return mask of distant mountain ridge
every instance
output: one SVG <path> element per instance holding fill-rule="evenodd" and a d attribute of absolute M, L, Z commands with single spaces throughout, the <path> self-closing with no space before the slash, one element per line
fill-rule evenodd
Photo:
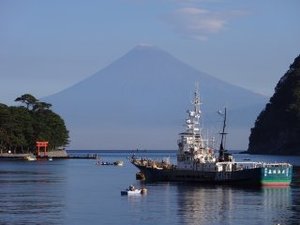
<path fill-rule="evenodd" d="M 215 122 L 219 120 L 215 112 L 226 105 L 229 111 L 229 132 L 237 137 L 232 136 L 228 142 L 232 146 L 242 146 L 246 148 L 249 133 L 256 116 L 266 102 L 266 98 L 242 88 L 232 85 L 199 71 L 177 59 L 168 53 L 156 47 L 148 46 L 138 46 L 105 68 L 84 80 L 58 93 L 44 99 L 51 103 L 57 112 L 61 114 L 65 120 L 71 136 L 71 149 L 130 149 L 134 148 L 151 149 L 176 149 L 177 134 L 182 131 L 185 117 L 185 112 L 190 106 L 195 83 L 199 81 L 201 98 L 203 103 L 202 107 L 204 114 L 204 124 L 206 128 L 220 126 Z"/>

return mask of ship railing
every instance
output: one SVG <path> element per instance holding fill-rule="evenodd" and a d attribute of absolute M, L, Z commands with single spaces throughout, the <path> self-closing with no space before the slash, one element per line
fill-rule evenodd
<path fill-rule="evenodd" d="M 280 166 L 291 167 L 292 165 L 288 163 L 264 163 L 264 167 L 276 167 Z"/>
<path fill-rule="evenodd" d="M 239 162 L 234 161 L 230 162 L 219 162 L 216 164 L 222 166 L 229 165 L 234 166 L 234 170 L 238 170 L 254 168 L 258 168 L 263 167 L 263 163 L 261 162 Z"/>
<path fill-rule="evenodd" d="M 264 163 L 262 162 L 246 162 L 240 161 L 242 162 L 236 161 L 227 161 L 223 162 L 217 162 L 218 165 L 227 164 L 253 164 L 257 165 L 257 164 L 261 165 Z"/>
<path fill-rule="evenodd" d="M 292 165 L 288 163 L 275 163 L 257 162 L 243 162 L 234 161 L 230 162 L 218 162 L 217 165 L 234 165 L 238 167 L 236 168 L 252 168 L 269 167 L 276 167 L 280 166 L 291 167 Z"/>

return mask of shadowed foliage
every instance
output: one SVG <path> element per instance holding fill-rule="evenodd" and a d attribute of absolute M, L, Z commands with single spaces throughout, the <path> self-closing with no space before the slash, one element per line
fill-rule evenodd
<path fill-rule="evenodd" d="M 35 149 L 35 141 L 48 141 L 50 150 L 58 149 L 58 147 L 67 145 L 69 137 L 64 121 L 59 115 L 50 110 L 51 104 L 45 102 L 41 102 L 33 96 L 29 94 L 25 94 L 15 99 L 15 101 L 20 102 L 26 106 L 8 106 L 4 104 L 0 104 L 0 150 L 3 152 L 11 151 L 14 153 L 22 153 L 33 152 Z"/>
<path fill-rule="evenodd" d="M 300 81 L 300 55 L 294 61 L 290 68 L 280 80 L 276 86 L 274 95 L 270 99 L 264 110 L 260 114 L 256 120 L 254 128 L 251 129 L 251 134 L 249 140 L 249 147 L 248 151 L 251 153 L 260 154 L 279 154 L 300 155 Z"/>

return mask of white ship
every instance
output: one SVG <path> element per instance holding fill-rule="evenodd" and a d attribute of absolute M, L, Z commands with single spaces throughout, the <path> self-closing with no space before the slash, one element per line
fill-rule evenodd
<path fill-rule="evenodd" d="M 185 121 L 186 128 L 185 131 L 179 134 L 177 157 L 177 165 L 162 161 L 157 161 L 142 159 L 132 158 L 131 163 L 139 168 L 145 179 L 149 181 L 179 181 L 196 182 L 220 184 L 241 184 L 252 185 L 287 186 L 290 184 L 292 175 L 292 165 L 285 163 L 269 163 L 245 161 L 241 162 L 236 162 L 232 156 L 224 148 L 224 142 L 226 122 L 226 108 L 223 115 L 224 119 L 221 135 L 221 140 L 220 147 L 217 154 L 216 154 L 212 144 L 213 140 L 204 139 L 202 133 L 202 129 L 200 125 L 201 112 L 200 107 L 201 103 L 198 88 L 194 92 L 193 106 L 192 110 L 187 111 L 188 116 Z"/>

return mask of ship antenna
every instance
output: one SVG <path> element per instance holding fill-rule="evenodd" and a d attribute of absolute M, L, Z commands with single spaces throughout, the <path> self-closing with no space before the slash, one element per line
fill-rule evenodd
<path fill-rule="evenodd" d="M 225 150 L 224 148 L 225 136 L 227 133 L 225 131 L 226 123 L 227 115 L 226 108 L 225 106 L 224 113 L 221 113 L 219 110 L 219 114 L 223 115 L 223 126 L 221 134 L 220 132 L 221 136 L 221 140 L 219 152 L 219 161 L 224 161 Z"/>
<path fill-rule="evenodd" d="M 195 85 L 194 99 L 193 101 L 194 107 L 194 111 L 198 114 L 200 114 L 201 113 L 200 106 L 201 103 L 199 91 L 199 84 L 198 81 Z"/>

